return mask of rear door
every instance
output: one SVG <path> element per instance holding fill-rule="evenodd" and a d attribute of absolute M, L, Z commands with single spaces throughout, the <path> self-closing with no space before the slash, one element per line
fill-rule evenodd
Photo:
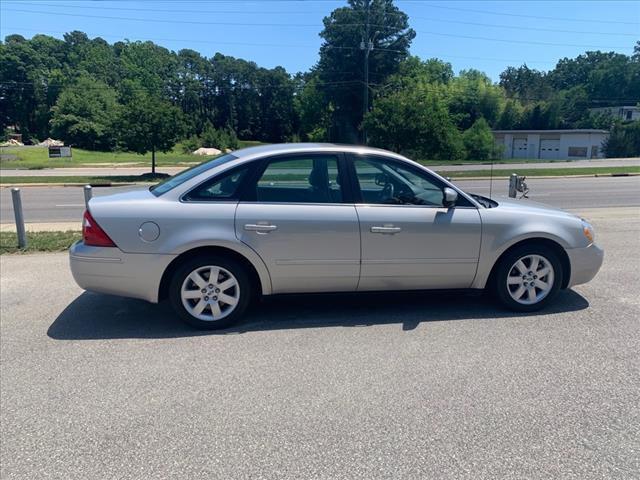
<path fill-rule="evenodd" d="M 244 195 L 236 210 L 235 227 L 237 237 L 260 255 L 267 266 L 270 274 L 274 293 L 338 291 L 351 291 L 356 289 L 359 276 L 360 248 L 360 236 L 357 216 L 354 203 L 346 203 L 347 193 L 341 180 L 344 176 L 342 155 L 337 153 L 303 153 L 279 157 L 273 157 L 265 160 L 248 186 Z"/>

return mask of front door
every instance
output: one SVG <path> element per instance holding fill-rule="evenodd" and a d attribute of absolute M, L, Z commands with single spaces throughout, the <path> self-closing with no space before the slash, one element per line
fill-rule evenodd
<path fill-rule="evenodd" d="M 443 207 L 443 193 L 444 183 L 424 170 L 415 168 L 386 157 L 354 155 L 352 159 L 359 192 L 359 202 L 356 207 L 360 223 L 362 258 L 359 290 L 467 288 L 471 285 L 476 271 L 479 255 L 481 235 L 481 221 L 476 207 L 467 199 L 460 197 L 456 207 Z"/>
<path fill-rule="evenodd" d="M 237 237 L 257 252 L 266 264 L 270 274 L 274 293 L 338 291 L 352 291 L 356 289 L 359 276 L 360 238 L 357 215 L 354 205 L 344 203 L 340 160 L 341 156 L 336 154 L 297 154 L 293 156 L 279 157 L 266 160 L 247 191 L 248 198 L 239 203 L 236 212 L 235 227 Z"/>

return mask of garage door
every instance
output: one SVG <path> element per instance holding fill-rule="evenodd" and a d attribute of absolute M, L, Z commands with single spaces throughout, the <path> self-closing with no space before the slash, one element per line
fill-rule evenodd
<path fill-rule="evenodd" d="M 514 138 L 512 148 L 512 158 L 527 158 L 527 138 Z"/>
<path fill-rule="evenodd" d="M 560 139 L 542 139 L 540 142 L 540 147 L 539 158 L 544 159 L 558 159 L 560 155 Z"/>

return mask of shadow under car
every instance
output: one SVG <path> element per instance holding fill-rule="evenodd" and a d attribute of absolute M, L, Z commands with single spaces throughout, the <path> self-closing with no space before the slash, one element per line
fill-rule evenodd
<path fill-rule="evenodd" d="M 53 339 L 68 340 L 138 338 L 167 338 L 206 335 L 235 334 L 254 331 L 327 327 L 356 327 L 389 324 L 401 324 L 404 330 L 412 330 L 423 322 L 477 319 L 486 320 L 544 315 L 582 310 L 589 306 L 588 300 L 572 290 L 565 290 L 560 292 L 552 304 L 539 312 L 527 313 L 510 312 L 498 307 L 487 296 L 479 294 L 424 291 L 404 292 L 370 292 L 364 293 L 289 295 L 266 297 L 251 308 L 242 322 L 227 329 L 214 331 L 197 330 L 181 322 L 168 303 L 151 304 L 145 301 L 88 292 L 84 292 L 68 305 L 49 327 L 47 334 Z"/>

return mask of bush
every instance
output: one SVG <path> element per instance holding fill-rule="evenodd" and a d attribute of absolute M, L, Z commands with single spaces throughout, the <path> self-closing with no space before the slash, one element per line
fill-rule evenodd
<path fill-rule="evenodd" d="M 184 153 L 191 153 L 196 150 L 202 146 L 201 141 L 196 135 L 192 135 L 181 143 L 181 148 Z"/>
<path fill-rule="evenodd" d="M 492 132 L 488 124 L 484 118 L 480 118 L 467 130 L 463 134 L 463 140 L 466 152 L 467 159 L 476 160 L 487 160 L 492 158 L 496 158 L 498 151 L 496 147 Z"/>
<path fill-rule="evenodd" d="M 238 149 L 238 139 L 234 131 L 228 128 L 220 129 L 215 129 L 209 121 L 205 126 L 205 127 L 200 137 L 200 146 L 211 148 L 216 148 L 222 151 L 228 148 L 233 149 Z"/>
<path fill-rule="evenodd" d="M 624 125 L 620 122 L 616 122 L 613 127 L 608 138 L 604 143 L 604 150 L 606 157 L 636 157 L 640 156 L 640 121 L 635 121 Z"/>

